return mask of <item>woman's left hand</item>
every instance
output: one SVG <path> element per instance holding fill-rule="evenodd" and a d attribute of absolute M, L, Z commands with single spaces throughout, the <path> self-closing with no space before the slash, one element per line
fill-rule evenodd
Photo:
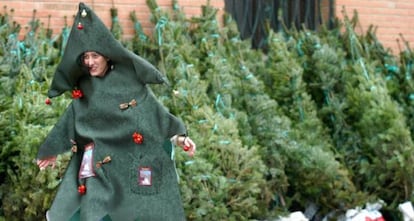
<path fill-rule="evenodd" d="M 190 157 L 194 156 L 196 149 L 196 145 L 193 140 L 190 137 L 184 136 L 175 135 L 171 140 L 175 145 L 182 147 L 184 151 L 188 152 L 188 153 Z"/>
<path fill-rule="evenodd" d="M 194 155 L 196 151 L 196 145 L 193 140 L 189 137 L 184 137 L 182 144 L 182 148 L 186 151 L 187 151 L 190 157 L 194 156 Z"/>

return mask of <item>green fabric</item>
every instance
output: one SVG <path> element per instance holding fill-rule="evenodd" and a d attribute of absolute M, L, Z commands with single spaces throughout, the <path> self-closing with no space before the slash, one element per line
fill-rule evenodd
<path fill-rule="evenodd" d="M 170 140 L 166 140 L 163 146 L 164 149 L 169 156 L 173 155 L 172 154 L 172 151 L 174 147 L 171 142 Z"/>
<path fill-rule="evenodd" d="M 58 155 L 68 151 L 70 147 L 67 145 L 61 145 L 69 142 L 68 141 L 74 137 L 74 112 L 71 103 L 59 120 L 52 129 L 46 138 L 45 142 L 48 146 L 52 146 L 55 148 L 41 148 L 42 151 L 38 151 L 37 159 L 41 159 L 46 157 Z"/>
<path fill-rule="evenodd" d="M 69 221 L 80 221 L 80 210 L 78 210 L 70 219 Z M 106 216 L 99 220 L 97 221 L 112 221 L 112 220 L 107 214 Z"/>
<path fill-rule="evenodd" d="M 171 158 L 172 146 L 169 140 L 174 135 L 186 134 L 186 130 L 182 121 L 171 114 L 156 98 L 147 83 L 163 83 L 162 74 L 145 60 L 123 48 L 113 37 L 96 15 L 85 5 L 81 3 L 67 45 L 65 53 L 52 82 L 49 96 L 56 96 L 75 87 L 83 92 L 83 97 L 73 100 L 39 149 L 38 158 L 57 154 L 70 150 L 73 142 L 77 143 L 78 151 L 73 154 L 49 212 L 50 221 L 67 221 L 79 210 L 79 219 L 83 221 L 94 221 L 106 216 L 111 217 L 113 221 L 149 220 L 154 221 L 185 221 L 185 216 L 178 185 L 174 162 Z M 109 58 L 114 66 L 104 77 L 92 77 L 82 69 L 78 61 L 84 51 L 94 50 Z M 82 160 L 84 145 L 94 143 L 92 166 L 95 176 L 79 180 L 78 174 Z M 140 168 L 150 168 L 152 181 L 150 186 L 138 185 Z M 135 143 L 133 137 L 134 132 L 143 135 L 143 143 Z M 120 109 L 120 104 L 127 103 L 134 99 L 138 105 Z M 77 189 L 80 184 L 85 184 L 87 188 L 85 195 L 78 194 Z M 109 156 L 112 160 L 98 168 L 97 163 Z M 76 29 L 79 23 L 83 24 L 83 29 Z M 81 17 L 85 9 L 86 15 Z"/>
<path fill-rule="evenodd" d="M 79 210 L 68 220 L 71 221 L 80 221 L 80 210 Z"/>

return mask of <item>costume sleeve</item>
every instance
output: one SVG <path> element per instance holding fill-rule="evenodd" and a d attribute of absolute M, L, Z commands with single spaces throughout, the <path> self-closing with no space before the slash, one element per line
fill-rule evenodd
<path fill-rule="evenodd" d="M 133 64 L 135 71 L 135 72 L 138 76 L 139 81 L 144 84 L 158 84 L 165 83 L 167 82 L 165 76 L 158 70 L 149 62 L 141 57 L 132 53 L 131 53 Z"/>
<path fill-rule="evenodd" d="M 164 129 L 166 130 L 167 138 L 169 139 L 165 139 L 165 143 L 164 143 L 163 147 L 167 154 L 173 159 L 173 153 L 175 142 L 173 143 L 171 139 L 175 136 L 178 135 L 186 135 L 186 129 L 183 123 L 180 119 L 169 113 L 166 113 L 164 116 L 166 121 L 164 121 L 165 125 Z"/>
<path fill-rule="evenodd" d="M 72 147 L 70 140 L 74 138 L 74 114 L 72 102 L 65 111 L 64 113 L 55 125 L 47 136 L 44 142 L 40 147 L 38 152 L 37 159 L 41 159 L 50 156 L 55 156 L 63 153 L 68 151 Z"/>
<path fill-rule="evenodd" d="M 184 124 L 180 119 L 173 115 L 169 113 L 168 114 L 168 120 L 169 122 L 167 123 L 168 127 L 168 132 L 167 130 L 168 138 L 174 137 L 172 136 L 176 135 L 187 135 L 187 131 Z"/>
<path fill-rule="evenodd" d="M 146 87 L 148 91 L 148 96 L 153 98 L 147 100 L 152 100 L 152 104 L 147 105 L 149 106 L 146 107 L 150 109 L 146 110 L 149 112 L 153 112 L 155 117 L 157 118 L 152 122 L 156 123 L 158 128 L 160 128 L 161 132 L 165 137 L 168 140 L 175 135 L 185 135 L 187 134 L 187 130 L 183 121 L 169 112 L 169 110 L 157 100 L 152 90 L 146 84 Z"/>

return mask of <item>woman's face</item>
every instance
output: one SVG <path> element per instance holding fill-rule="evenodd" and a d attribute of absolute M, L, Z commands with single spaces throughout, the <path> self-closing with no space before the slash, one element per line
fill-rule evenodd
<path fill-rule="evenodd" d="M 90 51 L 89 52 L 85 52 L 83 56 L 83 61 L 84 65 L 88 68 L 90 75 L 96 77 L 101 77 L 105 76 L 106 73 L 108 68 L 108 59 L 96 52 Z"/>

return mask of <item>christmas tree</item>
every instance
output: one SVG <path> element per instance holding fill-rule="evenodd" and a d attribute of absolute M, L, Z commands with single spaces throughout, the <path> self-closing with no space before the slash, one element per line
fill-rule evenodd
<path fill-rule="evenodd" d="M 191 159 L 182 149 L 174 148 L 177 175 L 188 220 L 268 220 L 296 210 L 306 211 L 309 218 L 320 221 L 327 216 L 340 216 L 348 209 L 381 199 L 387 203 L 384 209 L 390 220 L 398 220 L 397 204 L 412 198 L 413 170 L 412 119 L 414 115 L 412 107 L 413 93 L 411 80 L 413 55 L 407 42 L 398 59 L 385 49 L 378 40 L 373 27 L 365 34 L 358 35 L 354 30 L 358 23 L 358 15 L 337 22 L 337 26 L 330 30 L 322 26 L 318 32 L 306 30 L 286 29 L 279 33 L 269 31 L 267 52 L 251 49 L 251 40 L 241 40 L 235 22 L 225 13 L 223 20 L 217 19 L 217 10 L 208 4 L 201 7 L 202 15 L 188 18 L 175 0 L 171 9 L 161 9 L 155 0 L 147 0 L 155 31 L 147 36 L 134 12 L 129 13 L 136 32 L 132 40 L 123 42 L 125 46 L 149 61 L 160 69 L 168 80 L 168 84 L 151 86 L 161 102 L 175 115 L 183 119 L 198 147 L 196 155 Z M 70 28 L 65 26 L 56 38 L 52 38 L 48 27 L 38 21 L 35 12 L 24 40 L 17 38 L 21 26 L 11 20 L 13 11 L 5 8 L 0 17 L 0 93 L 1 157 L 0 162 L 2 207 L 0 219 L 20 220 L 22 216 L 30 220 L 42 220 L 53 198 L 71 153 L 59 156 L 57 168 L 39 171 L 34 161 L 38 147 L 68 104 L 69 100 L 66 95 L 51 101 L 45 99 L 51 77 L 62 54 Z M 116 37 L 122 41 L 122 28 L 117 19 L 116 5 L 111 8 L 112 24 L 110 28 Z"/>
<path fill-rule="evenodd" d="M 47 207 L 50 203 L 65 167 L 63 155 L 57 165 L 57 170 L 44 171 L 40 172 L 35 163 L 36 150 L 46 135 L 67 103 L 64 99 L 57 100 L 49 107 L 45 102 L 49 79 L 53 72 L 54 64 L 59 58 L 59 51 L 56 39 L 51 39 L 48 30 L 36 19 L 34 11 L 34 16 L 26 36 L 23 40 L 19 40 L 17 26 L 7 19 L 8 15 L 3 15 L 3 34 L 8 37 L 1 43 L 0 94 L 2 102 L 1 109 L 1 123 L 4 129 L 1 135 L 1 154 L 2 162 L 0 172 L 5 179 L 1 181 L 2 213 L 9 220 L 20 220 L 23 212 L 25 218 L 31 220 L 39 220 L 43 218 Z"/>

